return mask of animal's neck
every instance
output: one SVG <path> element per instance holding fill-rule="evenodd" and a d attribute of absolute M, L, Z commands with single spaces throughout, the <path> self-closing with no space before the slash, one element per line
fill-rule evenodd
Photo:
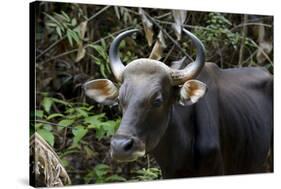
<path fill-rule="evenodd" d="M 193 156 L 193 144 L 194 140 L 193 135 L 194 130 L 193 128 L 192 111 L 193 107 L 181 107 L 176 105 L 172 107 L 170 113 L 170 117 L 167 130 L 161 139 L 158 145 L 152 153 L 160 167 L 164 178 L 171 178 L 175 176 L 179 177 L 180 174 L 183 178 L 192 172 Z M 175 114 L 179 112 L 184 113 L 186 116 Z M 178 111 L 180 109 L 183 111 Z"/>

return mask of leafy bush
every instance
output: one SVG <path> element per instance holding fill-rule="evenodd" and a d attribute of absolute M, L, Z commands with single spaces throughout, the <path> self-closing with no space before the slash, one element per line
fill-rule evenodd
<path fill-rule="evenodd" d="M 155 180 L 161 178 L 161 170 L 158 168 L 144 168 L 140 170 L 137 170 L 135 173 L 138 175 L 135 178 L 140 181 L 153 180 Z"/>
<path fill-rule="evenodd" d="M 77 45 L 78 44 L 82 38 L 80 32 L 79 27 L 77 27 L 77 22 L 76 18 L 72 18 L 72 19 L 63 11 L 61 11 L 61 14 L 57 13 L 53 13 L 53 15 L 47 14 L 49 13 L 44 13 L 48 19 L 47 23 L 46 24 L 49 28 L 51 31 L 49 32 L 53 33 L 54 31 L 51 30 L 55 30 L 59 38 L 63 38 L 64 35 L 66 35 L 70 45 L 73 46 L 73 41 L 75 41 Z"/>
<path fill-rule="evenodd" d="M 242 36 L 240 32 L 236 32 L 232 31 L 233 23 L 222 14 L 220 13 L 209 13 L 206 22 L 206 26 L 204 27 L 200 27 L 196 28 L 195 32 L 198 36 L 205 44 L 212 43 L 212 45 L 217 47 L 224 46 L 229 46 L 237 50 L 242 41 Z M 246 38 L 245 43 L 245 45 L 253 46 L 252 42 L 250 38 Z"/>
<path fill-rule="evenodd" d="M 43 100 L 41 105 L 43 110 L 36 110 L 36 123 L 35 127 L 37 132 L 53 146 L 54 144 L 54 134 L 50 131 L 57 131 L 59 132 L 66 128 L 70 128 L 72 132 L 73 136 L 72 148 L 79 144 L 79 143 L 83 138 L 91 130 L 93 130 L 97 139 L 99 140 L 110 137 L 114 134 L 118 127 L 120 122 L 119 118 L 115 120 L 108 120 L 104 113 L 96 114 L 92 112 L 93 106 L 86 104 L 81 104 L 71 103 L 54 98 L 49 97 L 45 96 Z M 55 113 L 51 112 L 51 107 L 55 104 L 62 105 L 65 111 L 61 113 Z"/>
<path fill-rule="evenodd" d="M 133 28 L 145 28 L 138 8 L 128 7 L 120 7 L 74 4 L 40 2 L 37 10 L 36 25 L 36 98 L 35 125 L 31 124 L 31 134 L 36 131 L 52 146 L 58 154 L 71 178 L 73 184 L 152 180 L 161 178 L 161 171 L 153 158 L 146 156 L 134 162 L 119 164 L 112 161 L 108 153 L 110 142 L 110 138 L 115 132 L 119 126 L 121 113 L 116 106 L 105 107 L 97 104 L 92 105 L 85 103 L 85 97 L 80 86 L 89 79 L 104 78 L 114 79 L 109 66 L 108 50 L 113 38 L 122 31 Z M 272 40 L 264 37 L 264 48 L 261 47 L 254 33 L 249 32 L 245 35 L 239 26 L 244 24 L 243 15 L 218 13 L 204 13 L 187 11 L 186 21 L 182 22 L 186 28 L 192 30 L 203 42 L 207 51 L 206 60 L 213 62 L 224 68 L 255 65 L 264 66 L 272 71 L 273 65 L 271 61 L 273 54 L 270 47 Z M 194 47 L 185 39 L 177 41 L 175 31 L 173 30 L 174 18 L 170 10 L 143 9 L 153 20 L 151 30 L 152 37 L 151 42 L 153 44 L 159 41 L 165 41 L 165 48 L 161 49 L 160 61 L 168 63 L 181 59 L 184 55 L 183 51 L 188 54 L 195 55 Z M 154 46 L 149 46 L 145 38 L 145 32 L 141 32 L 137 37 L 128 38 L 120 43 L 120 56 L 125 64 L 139 57 L 149 57 Z M 257 16 L 260 22 L 257 26 L 262 24 L 267 25 L 265 36 L 272 33 L 272 18 Z M 258 54 L 263 55 L 260 60 L 267 60 L 259 64 L 254 55 Z M 244 57 L 240 57 L 241 46 L 245 46 Z M 160 39 L 158 34 L 162 28 L 166 31 Z M 254 27 L 254 24 L 248 26 L 249 30 Z M 239 66 L 239 57 L 243 60 Z"/>
<path fill-rule="evenodd" d="M 104 149 L 100 150 L 98 146 L 92 145 L 93 142 L 100 143 L 104 143 L 105 141 L 109 141 L 110 137 L 115 133 L 119 126 L 120 122 L 120 118 L 109 120 L 105 113 L 94 113 L 94 106 L 84 103 L 73 103 L 52 97 L 48 97 L 47 93 L 42 93 L 43 97 L 41 103 L 35 113 L 36 118 L 35 121 L 35 131 L 39 134 L 52 146 L 56 149 L 64 165 L 68 171 L 77 171 L 77 169 L 73 163 L 73 158 L 76 155 L 80 155 L 82 159 L 91 162 L 91 159 L 96 159 L 93 168 L 89 167 L 83 169 L 83 175 L 80 182 L 85 183 L 122 182 L 128 180 L 124 174 L 124 177 L 121 169 L 114 170 L 109 160 L 106 165 L 103 160 L 107 156 L 105 152 L 109 150 L 109 145 Z M 160 170 L 157 168 L 149 168 L 136 171 L 133 168 L 132 174 L 137 175 L 128 179 L 130 180 L 152 180 L 160 178 Z M 56 113 L 56 109 L 62 110 Z M 102 156 L 102 162 L 98 159 Z"/>
<path fill-rule="evenodd" d="M 111 167 L 105 164 L 98 164 L 98 165 L 94 167 L 94 169 L 87 174 L 84 179 L 85 179 L 85 183 L 90 183 L 91 180 L 95 179 L 95 183 L 115 182 L 123 182 L 127 180 L 124 177 L 116 175 L 117 174 L 110 175 L 110 173 L 112 173 Z"/>
<path fill-rule="evenodd" d="M 89 142 L 85 139 L 87 135 L 94 136 L 97 141 L 108 139 L 114 134 L 118 127 L 120 122 L 120 118 L 109 120 L 104 113 L 97 114 L 92 111 L 94 107 L 84 103 L 82 104 L 72 103 L 48 96 L 45 95 L 40 105 L 40 109 L 36 109 L 35 131 L 41 135 L 50 145 L 56 148 L 63 145 L 63 150 L 58 152 L 63 161 L 63 162 L 67 169 L 70 164 L 67 157 L 72 154 L 81 150 L 88 154 L 89 158 L 93 158 L 95 154 Z M 89 171 L 85 178 L 85 182 L 95 181 L 96 182 L 105 182 L 122 181 L 127 180 L 122 177 L 114 174 L 108 175 L 109 171 L 105 168 L 109 168 L 109 165 L 101 164 L 97 164 L 94 169 Z M 54 112 L 55 106 L 60 106 L 60 109 L 65 110 L 62 112 Z M 61 136 L 65 135 L 66 132 L 68 137 L 65 142 L 61 141 Z M 66 147 L 62 144 L 67 143 Z M 108 177 L 104 177 L 106 173 Z"/>

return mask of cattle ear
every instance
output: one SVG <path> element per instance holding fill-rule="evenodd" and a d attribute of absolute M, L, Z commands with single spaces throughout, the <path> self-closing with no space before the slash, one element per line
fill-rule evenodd
<path fill-rule="evenodd" d="M 207 86 L 203 82 L 196 80 L 189 80 L 188 82 L 187 80 L 181 88 L 180 91 L 180 96 L 179 103 L 183 105 L 190 105 L 195 103 L 202 97 L 203 97 L 207 90 Z"/>
<path fill-rule="evenodd" d="M 110 105 L 117 101 L 116 100 L 118 96 L 118 90 L 116 86 L 109 80 L 105 79 L 96 79 L 98 80 L 94 80 L 86 82 L 83 86 L 85 93 L 88 97 L 95 100 L 96 102 L 108 105 Z"/>

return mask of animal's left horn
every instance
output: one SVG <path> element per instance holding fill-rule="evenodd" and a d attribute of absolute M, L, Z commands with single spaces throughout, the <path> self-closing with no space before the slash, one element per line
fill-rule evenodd
<path fill-rule="evenodd" d="M 205 63 L 205 50 L 204 46 L 200 40 L 193 34 L 185 29 L 183 29 L 183 32 L 190 37 L 192 41 L 195 46 L 197 51 L 196 53 L 196 57 L 195 61 L 187 65 L 184 69 L 180 70 L 177 70 L 171 69 L 171 76 L 173 81 L 173 85 L 178 85 L 182 84 L 188 80 L 194 78 L 199 74 Z"/>
<path fill-rule="evenodd" d="M 122 81 L 122 74 L 125 67 L 120 58 L 118 53 L 119 49 L 118 49 L 120 44 L 122 40 L 133 33 L 140 31 L 137 29 L 132 29 L 127 31 L 126 31 L 119 34 L 113 41 L 110 47 L 109 52 L 109 57 L 111 69 L 114 75 L 118 81 Z"/>

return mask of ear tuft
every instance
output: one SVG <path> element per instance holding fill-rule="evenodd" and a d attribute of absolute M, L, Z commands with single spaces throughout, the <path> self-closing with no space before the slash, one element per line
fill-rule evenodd
<path fill-rule="evenodd" d="M 83 86 L 85 93 L 88 97 L 95 100 L 96 102 L 108 105 L 113 104 L 116 100 L 118 96 L 118 90 L 114 84 L 109 80 L 105 79 L 96 79 L 98 80 L 94 80 L 86 82 Z"/>
<path fill-rule="evenodd" d="M 207 86 L 203 82 L 196 80 L 190 80 L 186 82 L 185 82 L 183 86 L 181 87 L 180 92 L 180 104 L 185 105 L 190 105 L 195 103 L 202 97 L 203 97 L 207 90 Z"/>

